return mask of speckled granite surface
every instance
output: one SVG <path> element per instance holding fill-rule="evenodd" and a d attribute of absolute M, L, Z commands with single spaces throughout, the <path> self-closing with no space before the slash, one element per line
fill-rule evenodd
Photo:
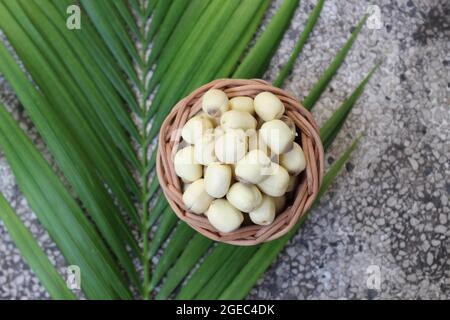
<path fill-rule="evenodd" d="M 343 66 L 313 111 L 320 125 L 325 121 L 379 58 L 384 60 L 383 65 L 367 87 L 326 157 L 327 163 L 332 163 L 359 132 L 365 131 L 365 136 L 343 172 L 304 225 L 302 229 L 250 294 L 250 298 L 269 299 L 450 299 L 450 143 L 450 4 L 446 0 L 415 1 L 384 1 L 376 1 L 380 10 L 381 28 L 376 30 L 378 21 L 372 20 L 363 30 Z M 301 99 L 315 82 L 372 2 L 328 0 L 313 34 L 285 87 Z M 23 260 L 0 222 L 0 299 L 48 298 L 39 282 Z M 37 222 L 17 188 L 4 158 L 0 153 L 0 187 L 55 264 L 63 271 L 64 264 L 61 255 Z M 315 1 L 302 1 L 293 23 L 272 63 L 266 79 L 273 80 L 279 68 L 287 59 Z M 36 135 L 27 122 L 16 100 L 0 76 L 0 97 L 22 121 L 24 127 L 36 140 Z M 380 286 L 373 282 L 374 276 L 380 275 Z M 272 12 L 280 4 L 278 0 L 272 7 Z"/>

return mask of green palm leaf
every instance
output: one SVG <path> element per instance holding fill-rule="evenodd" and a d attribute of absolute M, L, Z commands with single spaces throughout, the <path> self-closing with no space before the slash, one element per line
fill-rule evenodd
<path fill-rule="evenodd" d="M 136 243 L 116 208 L 112 206 L 111 199 L 103 185 L 91 168 L 89 161 L 84 152 L 80 150 L 70 133 L 60 122 L 45 100 L 41 97 L 27 80 L 10 56 L 6 53 L 4 47 L 0 44 L 0 68 L 21 99 L 29 114 L 45 139 L 49 148 L 62 169 L 66 172 L 66 177 L 71 183 L 78 195 L 89 210 L 111 246 L 117 249 L 117 254 L 121 256 L 124 264 L 128 266 L 129 271 L 134 274 L 131 262 L 125 249 L 125 243 L 137 251 Z M 64 137 L 65 143 L 59 139 Z"/>
<path fill-rule="evenodd" d="M 168 0 L 164 1 L 158 1 L 154 10 L 151 23 L 148 31 L 147 34 L 144 44 L 148 44 L 151 40 L 157 31 L 163 23 L 163 21 L 166 21 L 166 14 L 169 10 L 174 0 Z M 170 15 L 168 17 L 172 18 Z"/>
<path fill-rule="evenodd" d="M 234 250 L 233 246 L 225 244 L 219 244 L 212 250 L 211 254 L 206 257 L 204 262 L 200 266 L 191 276 L 187 282 L 180 290 L 180 291 L 176 297 L 178 299 L 193 299 L 200 291 L 210 280 L 225 262 L 229 260 L 230 256 L 233 254 Z"/>
<path fill-rule="evenodd" d="M 324 4 L 325 0 L 319 0 L 311 13 L 304 30 L 301 35 L 288 61 L 284 67 L 280 71 L 276 79 L 273 84 L 274 86 L 281 87 L 292 68 L 296 60 L 301 52 L 313 29 L 316 23 Z"/>
<path fill-rule="evenodd" d="M 197 232 L 191 240 L 187 245 L 184 251 L 181 255 L 178 260 L 184 262 L 181 264 L 177 264 L 177 267 L 170 269 L 167 275 L 167 278 L 158 294 L 157 293 L 156 299 L 167 299 L 169 296 L 176 288 L 183 279 L 188 275 L 192 268 L 196 265 L 198 261 L 203 255 L 205 251 L 209 248 L 211 244 L 211 240 L 198 233 Z"/>
<path fill-rule="evenodd" d="M 174 232 L 178 235 L 176 237 L 172 237 L 167 244 L 170 250 L 165 250 L 162 255 L 156 267 L 152 277 L 150 285 L 151 289 L 155 288 L 155 287 L 170 267 L 173 262 L 178 258 L 185 248 L 186 243 L 191 239 L 195 232 L 196 231 L 185 223 L 180 223 L 177 227 Z"/>
<path fill-rule="evenodd" d="M 155 233 L 152 239 L 152 242 L 149 249 L 149 256 L 153 256 L 167 238 L 173 229 L 176 225 L 179 219 L 177 217 L 170 207 L 166 207 L 159 222 L 157 231 Z"/>
<path fill-rule="evenodd" d="M 136 85 L 140 84 L 137 74 L 132 65 L 131 59 L 127 54 L 127 50 L 123 45 L 122 41 L 116 33 L 114 28 L 119 29 L 120 27 L 121 20 L 111 20 L 103 11 L 98 1 L 88 1 L 82 0 L 81 3 L 86 10 L 90 17 L 92 22 L 119 63 L 123 70 L 132 82 Z"/>
<path fill-rule="evenodd" d="M 320 132 L 320 136 L 323 143 L 324 148 L 327 149 L 331 144 L 334 139 L 340 130 L 346 118 L 362 93 L 365 87 L 371 78 L 378 68 L 380 64 L 378 64 L 372 68 L 366 77 L 362 80 L 358 86 L 349 97 L 341 105 L 333 114 L 331 118 L 321 127 Z"/>

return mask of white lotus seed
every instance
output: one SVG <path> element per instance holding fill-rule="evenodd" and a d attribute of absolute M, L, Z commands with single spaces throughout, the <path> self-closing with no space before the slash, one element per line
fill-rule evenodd
<path fill-rule="evenodd" d="M 240 129 L 236 130 L 232 130 L 230 129 L 225 131 L 222 135 L 217 138 L 215 144 L 215 153 L 217 157 L 221 162 L 229 164 L 235 163 L 239 160 L 246 154 L 247 150 L 247 138 L 243 130 Z"/>
<path fill-rule="evenodd" d="M 217 162 L 211 164 L 207 166 L 204 178 L 205 180 L 205 188 L 207 193 L 211 196 L 216 198 L 220 198 L 224 197 L 227 193 L 229 189 L 231 182 L 231 166 Z"/>
<path fill-rule="evenodd" d="M 249 212 L 253 210 L 260 205 L 261 201 L 262 201 L 262 197 L 261 193 L 255 185 L 249 185 L 239 182 L 237 182 L 231 186 L 226 196 L 227 200 L 235 207 L 243 212 Z"/>
<path fill-rule="evenodd" d="M 249 183 L 256 184 L 267 178 L 267 174 L 266 170 L 270 169 L 271 164 L 270 160 L 264 152 L 258 149 L 256 149 L 251 151 L 240 160 L 236 163 L 235 173 L 238 180 L 244 183 Z"/>
<path fill-rule="evenodd" d="M 287 188 L 289 183 L 289 175 L 286 169 L 276 163 L 272 163 L 272 171 L 270 175 L 266 179 L 259 183 L 257 185 L 262 192 L 273 197 L 277 197 L 281 196 L 286 193 Z"/>
<path fill-rule="evenodd" d="M 288 151 L 292 148 L 292 144 L 294 139 L 294 135 L 289 127 L 282 121 L 276 119 L 264 123 L 260 130 L 261 137 L 267 145 L 274 153 L 278 155 Z"/>
<path fill-rule="evenodd" d="M 245 111 L 231 110 L 224 113 L 221 117 L 220 122 L 221 126 L 225 129 L 241 129 L 245 130 L 252 129 L 256 129 L 257 122 L 255 118 L 249 113 Z"/>
<path fill-rule="evenodd" d="M 286 198 L 286 196 L 284 195 L 277 197 L 272 197 L 273 201 L 274 201 L 275 205 L 276 212 L 277 214 L 283 212 L 285 208 Z"/>
<path fill-rule="evenodd" d="M 297 175 L 301 172 L 306 168 L 306 161 L 304 153 L 300 145 L 294 142 L 293 144 L 293 148 L 289 151 L 280 155 L 280 164 L 292 175 Z"/>
<path fill-rule="evenodd" d="M 274 119 L 278 119 L 284 114 L 285 108 L 282 102 L 277 96 L 270 92 L 261 92 L 255 97 L 254 101 L 254 105 L 255 111 L 259 117 L 265 121 L 269 121 Z"/>
<path fill-rule="evenodd" d="M 260 206 L 255 209 L 249 213 L 249 216 L 252 222 L 258 225 L 266 225 L 270 224 L 274 221 L 276 208 L 275 205 L 274 200 L 270 196 L 264 195 L 261 203 Z"/>
<path fill-rule="evenodd" d="M 207 211 L 213 199 L 205 190 L 205 184 L 204 179 L 199 179 L 194 182 L 188 186 L 186 190 L 183 194 L 182 200 L 185 205 L 187 210 L 197 214 L 201 214 Z"/>
<path fill-rule="evenodd" d="M 203 95 L 202 106 L 202 110 L 206 113 L 212 117 L 219 117 L 225 112 L 229 110 L 229 101 L 227 95 L 223 91 L 216 89 L 210 89 Z"/>
<path fill-rule="evenodd" d="M 195 151 L 195 158 L 198 163 L 204 165 L 208 165 L 213 162 L 217 161 L 217 158 L 215 154 L 215 145 L 214 132 L 210 131 L 197 140 L 194 147 Z"/>
<path fill-rule="evenodd" d="M 188 146 L 179 150 L 175 155 L 174 160 L 174 164 L 175 172 L 179 177 L 183 179 L 184 182 L 192 182 L 198 179 L 202 176 L 202 166 L 195 161 L 195 152 L 193 146 Z"/>
<path fill-rule="evenodd" d="M 233 231 L 239 228 L 242 223 L 244 218 L 241 212 L 230 204 L 227 200 L 223 199 L 215 199 L 211 204 L 209 208 L 206 213 L 206 215 L 210 223 L 219 231 L 224 233 L 228 233 Z"/>
<path fill-rule="evenodd" d="M 230 99 L 229 103 L 232 110 L 244 111 L 254 115 L 255 110 L 254 107 L 253 99 L 249 97 L 242 96 L 240 97 L 235 97 L 231 99 Z"/>
<path fill-rule="evenodd" d="M 206 132 L 208 130 L 213 128 L 211 121 L 204 115 L 197 115 L 192 118 L 188 120 L 182 129 L 181 135 L 185 141 L 191 144 L 195 144 L 196 140 L 202 137 Z"/>

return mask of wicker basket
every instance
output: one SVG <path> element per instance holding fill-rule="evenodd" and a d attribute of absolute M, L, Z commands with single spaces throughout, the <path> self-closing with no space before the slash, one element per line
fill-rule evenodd
<path fill-rule="evenodd" d="M 219 79 L 211 82 L 199 88 L 177 103 L 162 125 L 160 133 L 157 160 L 157 171 L 159 182 L 170 205 L 179 218 L 205 236 L 213 240 L 236 245 L 254 245 L 276 239 L 287 233 L 294 226 L 298 220 L 311 206 L 318 193 L 322 181 L 324 168 L 324 155 L 317 124 L 310 113 L 290 94 L 262 80 Z M 300 175 L 294 195 L 286 205 L 284 212 L 278 214 L 272 224 L 266 226 L 254 225 L 241 226 L 238 230 L 230 233 L 220 233 L 212 226 L 204 215 L 199 215 L 186 211 L 182 199 L 182 185 L 174 170 L 173 157 L 178 149 L 181 138 L 180 130 L 188 120 L 201 110 L 202 95 L 211 88 L 221 89 L 231 98 L 237 96 L 245 96 L 254 97 L 262 91 L 269 91 L 278 96 L 285 105 L 285 114 L 294 121 L 298 133 L 297 142 L 302 146 L 306 160 L 306 169 Z"/>

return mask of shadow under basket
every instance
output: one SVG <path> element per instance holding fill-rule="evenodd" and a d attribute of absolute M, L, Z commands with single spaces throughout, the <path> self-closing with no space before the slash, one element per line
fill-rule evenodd
<path fill-rule="evenodd" d="M 179 218 L 203 235 L 213 240 L 236 245 L 254 245 L 273 240 L 282 236 L 291 230 L 303 214 L 310 208 L 318 193 L 323 178 L 324 166 L 324 153 L 319 134 L 319 129 L 310 112 L 303 107 L 292 95 L 281 89 L 274 87 L 269 83 L 258 79 L 247 80 L 243 79 L 219 79 L 211 82 L 199 88 L 177 103 L 162 125 L 160 132 L 157 159 L 157 173 L 160 185 L 171 207 Z M 181 141 L 181 129 L 187 121 L 201 110 L 202 97 L 208 90 L 213 88 L 219 89 L 225 92 L 230 99 L 237 96 L 248 96 L 253 98 L 261 92 L 268 91 L 276 95 L 283 103 L 285 107 L 285 115 L 295 123 L 297 132 L 296 142 L 301 145 L 305 155 L 306 163 L 306 168 L 299 176 L 298 183 L 291 196 L 287 201 L 284 211 L 278 214 L 272 224 L 264 226 L 256 225 L 243 225 L 238 229 L 230 233 L 222 233 L 216 230 L 209 222 L 206 216 L 192 213 L 186 210 L 182 200 L 182 184 L 175 172 L 173 159 Z"/>

